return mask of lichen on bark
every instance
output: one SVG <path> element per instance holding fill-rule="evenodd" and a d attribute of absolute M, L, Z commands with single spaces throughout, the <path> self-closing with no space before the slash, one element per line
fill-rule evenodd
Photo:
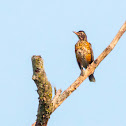
<path fill-rule="evenodd" d="M 39 95 L 39 105 L 37 115 L 36 126 L 46 126 L 49 118 L 50 118 L 50 113 L 51 115 L 53 107 L 52 104 L 52 88 L 50 83 L 47 78 L 44 68 L 43 63 L 43 58 L 42 60 L 41 56 L 33 56 L 32 59 L 33 72 L 33 76 L 32 78 L 36 84 L 37 88 L 37 91 Z"/>

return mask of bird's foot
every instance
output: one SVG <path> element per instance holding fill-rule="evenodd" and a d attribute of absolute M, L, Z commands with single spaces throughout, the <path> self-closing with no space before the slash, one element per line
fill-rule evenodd
<path fill-rule="evenodd" d="M 81 70 L 81 72 L 80 76 L 84 76 L 85 72 L 84 70 Z"/>
<path fill-rule="evenodd" d="M 88 64 L 87 68 L 91 66 L 91 64 Z"/>

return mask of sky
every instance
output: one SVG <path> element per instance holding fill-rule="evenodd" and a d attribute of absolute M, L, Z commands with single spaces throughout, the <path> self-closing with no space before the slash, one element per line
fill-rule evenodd
<path fill-rule="evenodd" d="M 35 122 L 38 106 L 38 95 L 36 91 L 37 89 L 32 77 L 33 72 L 32 69 L 31 57 L 34 55 L 41 55 L 44 60 L 44 66 L 48 79 L 52 85 L 52 88 L 62 89 L 62 92 L 69 87 L 77 78 L 80 74 L 80 71 L 76 61 L 74 48 L 75 44 L 78 40 L 77 36 L 72 31 L 84 30 L 86 32 L 88 40 L 92 45 L 95 60 L 109 44 L 125 21 L 126 19 L 126 0 L 86 0 L 45 0 L 4 0 L 0 2 L 0 43 L 1 41 L 0 49 L 1 57 L 0 68 L 1 70 L 0 75 L 1 79 L 0 92 L 0 98 L 1 102 L 0 107 L 0 114 L 1 126 L 30 126 Z M 48 126 L 118 126 L 126 126 L 126 80 L 125 82 L 126 75 L 126 65 L 125 67 L 126 60 L 125 56 L 126 52 L 126 32 L 121 38 L 114 49 L 101 63 L 95 71 L 94 75 L 97 82 L 91 83 L 88 78 L 83 82 L 77 90 L 70 95 L 56 111 L 52 114 L 48 123 Z"/>

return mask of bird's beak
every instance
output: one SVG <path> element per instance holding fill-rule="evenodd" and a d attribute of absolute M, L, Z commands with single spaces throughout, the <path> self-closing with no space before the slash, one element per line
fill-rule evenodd
<path fill-rule="evenodd" d="M 76 33 L 74 34 L 79 35 L 77 32 L 73 31 L 73 33 Z"/>

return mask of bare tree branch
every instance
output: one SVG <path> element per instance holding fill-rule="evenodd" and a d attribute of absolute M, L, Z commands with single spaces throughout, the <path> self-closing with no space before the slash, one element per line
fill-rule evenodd
<path fill-rule="evenodd" d="M 119 40 L 120 38 L 126 30 L 126 21 L 122 26 L 113 40 L 110 44 L 98 57 L 94 62 L 93 61 L 91 65 L 89 65 L 89 66 L 85 71 L 85 75 L 83 76 L 79 76 L 72 85 L 69 86 L 60 96 L 58 101 L 60 101 L 56 104 L 55 105 L 53 109 L 53 111 L 62 104 L 65 99 L 69 96 L 70 96 L 72 92 L 76 90 L 80 85 L 89 75 L 93 74 L 95 70 L 100 63 L 113 49 Z"/>
<path fill-rule="evenodd" d="M 43 60 L 41 57 L 42 56 L 33 56 L 32 58 L 33 74 L 32 78 L 36 84 L 36 85 L 38 89 L 37 91 L 39 95 L 39 105 L 37 115 L 37 120 L 35 124 L 35 126 L 47 126 L 48 119 L 49 119 L 53 109 L 52 100 L 52 88 L 50 82 L 48 80 L 44 69 Z"/>
<path fill-rule="evenodd" d="M 37 116 L 37 121 L 31 126 L 47 126 L 47 123 L 50 117 L 51 113 L 55 111 L 63 102 L 67 97 L 71 95 L 72 92 L 76 90 L 85 79 L 89 76 L 94 73 L 95 70 L 100 63 L 113 49 L 119 40 L 122 35 L 123 35 L 126 30 L 126 22 L 125 22 L 113 40 L 110 44 L 98 57 L 95 61 L 91 63 L 85 71 L 85 75 L 84 76 L 80 76 L 76 79 L 74 83 L 72 84 L 62 93 L 61 89 L 57 91 L 55 90 L 55 95 L 53 99 L 52 98 L 52 88 L 50 83 L 47 79 L 46 73 L 45 73 L 43 65 L 43 61 L 41 57 L 42 56 L 33 56 L 32 59 L 33 71 L 33 75 L 32 79 L 34 80 L 36 84 L 38 89 L 37 91 L 39 95 L 39 104 Z"/>

